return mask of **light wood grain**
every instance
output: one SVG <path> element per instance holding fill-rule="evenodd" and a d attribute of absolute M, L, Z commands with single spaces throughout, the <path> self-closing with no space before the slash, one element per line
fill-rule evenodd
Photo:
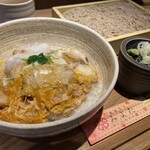
<path fill-rule="evenodd" d="M 52 10 L 50 9 L 44 9 L 42 10 L 36 10 L 35 15 L 35 17 L 52 17 Z"/>
<path fill-rule="evenodd" d="M 116 149 L 117 150 L 129 150 L 127 149 L 134 150 L 138 150 L 136 149 L 141 150 L 148 150 L 150 147 L 150 143 L 149 139 L 150 137 L 150 130 L 146 132 L 145 132 L 142 134 L 131 140 L 127 143 L 124 144 Z M 146 144 L 149 143 L 149 145 Z"/>

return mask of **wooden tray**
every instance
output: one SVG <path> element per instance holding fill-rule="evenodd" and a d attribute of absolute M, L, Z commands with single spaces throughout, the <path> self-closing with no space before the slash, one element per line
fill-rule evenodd
<path fill-rule="evenodd" d="M 140 36 L 149 38 L 150 36 L 150 27 L 149 29 L 137 31 L 137 32 L 130 33 L 122 35 L 116 36 L 117 37 L 108 38 L 107 41 L 110 42 L 110 43 L 113 47 L 116 53 L 118 54 L 120 47 L 120 45 L 122 41 L 123 40 L 130 37 L 136 36 Z M 120 0 L 110 0 L 108 1 L 93 2 L 87 3 L 77 4 L 73 5 L 69 5 L 54 7 L 52 9 L 52 17 L 60 18 L 62 19 L 66 19 L 63 15 L 64 12 L 70 9 L 74 8 L 87 6 L 96 5 L 107 3 L 119 1 Z M 125 0 L 127 1 L 138 8 L 139 9 L 150 15 L 150 12 L 141 6 L 130 0 Z"/>

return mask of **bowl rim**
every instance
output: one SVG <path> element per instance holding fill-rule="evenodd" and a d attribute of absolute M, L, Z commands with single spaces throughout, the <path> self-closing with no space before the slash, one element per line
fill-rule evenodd
<path fill-rule="evenodd" d="M 101 101 L 97 100 L 89 109 L 85 111 L 80 113 L 81 114 L 80 116 L 74 115 L 73 115 L 69 117 L 58 120 L 51 122 L 42 123 L 38 124 L 23 124 L 13 123 L 2 121 L 0 121 L 0 126 L 5 128 L 5 127 L 13 129 L 29 130 L 30 129 L 39 129 L 51 127 L 58 126 L 65 124 L 66 124 L 75 120 L 78 118 L 84 117 L 85 115 L 90 113 L 91 112 L 103 103 L 104 101 L 109 95 L 113 89 L 116 83 L 118 77 L 119 71 L 119 65 L 118 61 L 117 56 L 114 50 L 108 41 L 103 37 L 95 31 L 86 26 L 80 24 L 72 21 L 60 19 L 58 18 L 38 17 L 32 17 L 30 18 L 26 18 L 14 20 L 2 23 L 1 25 L 0 23 L 0 28 L 14 24 L 19 23 L 21 23 L 29 21 L 43 21 L 41 22 L 48 21 L 53 21 L 57 23 L 58 22 L 67 23 L 68 25 L 75 26 L 81 28 L 85 31 L 89 31 L 90 32 L 104 42 L 107 46 L 110 51 L 111 54 L 114 59 L 113 60 L 115 65 L 114 66 L 114 73 L 109 87 L 103 95 L 102 94 Z"/>
<path fill-rule="evenodd" d="M 134 41 L 139 40 L 143 41 L 141 40 L 149 41 L 150 43 L 150 39 L 149 38 L 137 36 L 138 37 L 131 37 L 126 39 L 121 42 L 120 48 L 120 52 L 126 60 L 127 61 L 131 63 L 129 64 L 133 64 L 135 67 L 139 67 L 138 68 L 146 71 L 150 71 L 150 67 L 148 66 L 146 66 L 142 64 L 138 63 L 131 57 L 127 54 L 127 48 L 126 47 L 128 43 Z"/>
<path fill-rule="evenodd" d="M 0 2 L 0 5 L 3 6 L 7 6 L 10 7 L 8 6 L 12 7 L 19 6 L 23 6 L 31 3 L 35 1 L 31 0 L 26 0 L 25 2 L 11 3 L 4 3 Z"/>

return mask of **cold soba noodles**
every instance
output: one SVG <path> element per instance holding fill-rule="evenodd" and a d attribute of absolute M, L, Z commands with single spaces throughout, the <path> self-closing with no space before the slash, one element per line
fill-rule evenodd
<path fill-rule="evenodd" d="M 137 31 L 149 29 L 150 27 L 150 15 L 148 12 L 141 9 L 137 7 L 130 2 L 126 0 L 121 0 L 117 1 L 103 2 L 100 4 L 93 4 L 85 6 L 78 7 L 74 7 L 63 12 L 63 16 L 68 20 L 74 21 L 82 24 L 87 26 L 96 31 L 100 34 L 106 38 L 110 38 L 129 33 L 132 33 Z"/>

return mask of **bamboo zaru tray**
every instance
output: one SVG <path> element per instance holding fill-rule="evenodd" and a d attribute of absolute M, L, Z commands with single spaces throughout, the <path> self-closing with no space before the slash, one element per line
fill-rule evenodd
<path fill-rule="evenodd" d="M 73 9 L 83 8 L 88 7 L 94 8 L 93 6 L 107 5 L 109 4 L 109 8 L 110 8 L 111 5 L 110 4 L 113 4 L 119 2 L 125 2 L 130 4 L 132 6 L 130 7 L 135 7 L 136 10 L 137 8 L 137 14 L 132 14 L 132 16 L 138 16 L 138 12 L 139 10 L 142 14 L 147 16 L 148 17 L 149 25 L 150 23 L 150 12 L 141 6 L 137 4 L 130 0 L 108 0 L 110 1 L 105 1 L 95 2 L 79 4 L 73 5 L 69 5 L 54 7 L 52 9 L 52 16 L 55 17 L 63 19 L 67 19 L 64 14 L 68 11 L 72 10 Z M 136 31 L 137 32 L 130 32 L 123 34 L 107 38 L 106 38 L 108 42 L 112 45 L 117 54 L 118 54 L 120 47 L 121 42 L 125 39 L 130 37 L 139 36 L 150 38 L 150 25 L 148 28 Z M 122 25 L 120 30 L 121 30 L 126 27 Z M 107 10 L 110 11 L 108 8 Z M 128 14 L 128 13 L 129 12 L 125 13 Z M 128 15 L 124 16 L 125 17 Z M 92 21 L 94 21 L 93 19 Z M 127 26 L 126 28 L 128 28 Z M 107 31 L 108 33 L 108 30 Z"/>

